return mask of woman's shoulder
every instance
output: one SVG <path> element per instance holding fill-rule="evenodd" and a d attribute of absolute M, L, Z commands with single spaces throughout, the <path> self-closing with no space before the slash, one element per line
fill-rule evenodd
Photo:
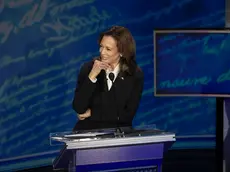
<path fill-rule="evenodd" d="M 136 64 L 132 65 L 130 65 L 129 68 L 129 70 L 123 72 L 122 75 L 127 76 L 134 78 L 143 78 L 144 76 L 144 74 L 141 68 Z"/>
<path fill-rule="evenodd" d="M 132 69 L 131 73 L 126 73 L 126 76 L 132 77 L 133 79 L 142 80 L 144 79 L 144 73 L 140 67 L 138 66 L 134 66 L 136 67 Z"/>
<path fill-rule="evenodd" d="M 140 67 L 138 66 L 136 66 L 135 74 L 134 72 L 135 77 L 140 78 L 144 78 L 144 73 Z"/>

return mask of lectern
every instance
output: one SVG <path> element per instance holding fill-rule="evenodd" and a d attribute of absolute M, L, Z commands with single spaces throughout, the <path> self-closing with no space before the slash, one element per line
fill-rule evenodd
<path fill-rule="evenodd" d="M 172 145 L 176 141 L 174 133 L 166 132 L 156 129 L 135 129 L 131 127 L 124 127 L 120 128 L 116 128 L 70 132 L 56 133 L 51 134 L 50 137 L 52 141 L 64 142 L 64 148 L 60 152 L 60 153 L 53 162 L 53 170 L 64 169 L 68 169 L 69 171 L 84 172 L 100 172 L 104 171 L 109 172 L 136 172 L 140 171 L 157 172 L 161 172 L 162 166 L 163 155 Z"/>

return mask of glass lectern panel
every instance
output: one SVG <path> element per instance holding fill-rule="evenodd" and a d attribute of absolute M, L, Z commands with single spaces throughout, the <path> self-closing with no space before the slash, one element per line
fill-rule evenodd
<path fill-rule="evenodd" d="M 135 139 L 138 143 L 138 140 L 141 140 L 146 141 L 146 138 L 153 139 L 153 137 L 150 138 L 150 136 L 155 136 L 154 140 L 165 138 L 165 136 L 169 135 L 174 137 L 174 133 L 167 132 L 160 130 L 156 128 L 156 125 L 144 125 L 146 126 L 129 127 L 125 127 L 111 128 L 103 129 L 85 130 L 77 131 L 65 132 L 51 133 L 50 136 L 50 144 L 51 146 L 55 146 L 60 145 L 64 143 L 70 144 L 72 143 L 80 145 L 86 144 L 93 141 L 95 143 L 100 143 L 100 141 L 106 141 L 103 143 L 111 144 L 115 142 L 111 140 L 116 140 L 121 143 L 130 139 Z"/>

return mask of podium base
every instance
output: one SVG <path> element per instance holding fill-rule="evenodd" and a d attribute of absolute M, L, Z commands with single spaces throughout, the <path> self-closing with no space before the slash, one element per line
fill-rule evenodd
<path fill-rule="evenodd" d="M 135 161 L 123 162 L 115 163 L 97 164 L 93 165 L 77 166 L 75 167 L 76 171 L 76 172 L 80 171 L 81 172 L 119 172 L 144 172 L 142 171 L 149 172 L 161 172 L 162 166 L 162 162 L 161 160 L 157 160 L 153 159 L 155 160 L 145 160 Z M 156 164 L 157 161 L 158 165 L 154 165 L 152 164 Z"/>

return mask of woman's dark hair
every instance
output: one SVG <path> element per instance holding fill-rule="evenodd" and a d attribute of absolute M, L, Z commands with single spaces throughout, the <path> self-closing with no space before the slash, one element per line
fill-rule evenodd
<path fill-rule="evenodd" d="M 128 29 L 124 27 L 120 26 L 113 26 L 107 30 L 106 31 L 101 33 L 98 40 L 99 45 L 104 36 L 109 36 L 113 37 L 116 41 L 118 50 L 121 55 L 120 62 L 120 69 L 122 74 L 126 73 L 132 75 L 135 71 L 137 66 L 136 63 L 136 46 L 135 41 L 132 35 Z"/>

